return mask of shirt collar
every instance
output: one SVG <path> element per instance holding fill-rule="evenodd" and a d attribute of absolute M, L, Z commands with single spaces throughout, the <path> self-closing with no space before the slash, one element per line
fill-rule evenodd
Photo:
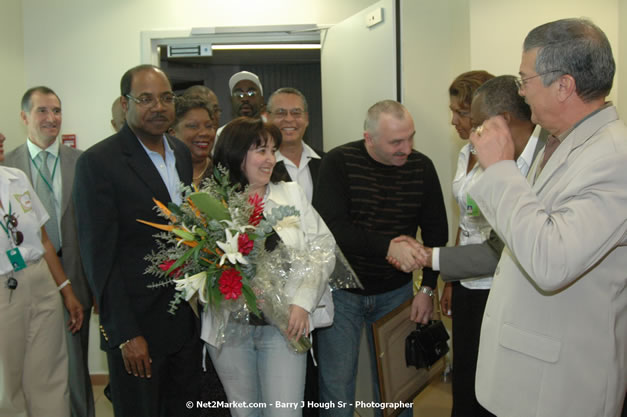
<path fill-rule="evenodd" d="M 575 129 L 584 122 L 606 108 L 613 106 L 613 102 L 606 102 L 604 105 L 588 114 L 576 123 L 570 128 L 558 137 L 556 138 L 558 139 L 561 144 L 567 136 Z"/>
<path fill-rule="evenodd" d="M 34 161 L 41 151 L 45 150 L 41 148 L 33 142 L 27 137 L 27 145 L 31 159 Z M 47 151 L 56 159 L 59 154 L 59 141 L 55 139 L 55 140 L 49 147 L 45 149 Z"/>
<path fill-rule="evenodd" d="M 541 127 L 537 124 L 529 139 L 526 146 L 521 154 L 517 160 L 517 164 L 521 163 L 518 161 L 524 161 L 527 167 L 530 167 L 532 164 L 535 151 L 541 130 Z"/>
<path fill-rule="evenodd" d="M 301 156 L 301 162 L 310 159 L 322 159 L 309 145 L 302 141 L 303 149 Z M 277 162 L 284 161 L 284 163 L 291 162 L 288 158 L 281 154 L 279 149 L 275 154 L 276 160 Z"/>
<path fill-rule="evenodd" d="M 173 154 L 173 151 L 170 146 L 168 140 L 166 140 L 165 133 L 162 137 L 164 144 L 165 155 Z M 138 138 L 136 137 L 138 141 L 142 147 L 148 155 L 153 154 L 161 155 L 158 152 L 150 150 L 150 149 L 146 147 L 142 141 Z"/>
<path fill-rule="evenodd" d="M 2 172 L 2 175 L 0 175 L 0 183 L 8 184 L 9 182 L 14 181 L 19 179 L 19 177 L 14 173 L 14 169 L 12 168 L 7 167 L 3 166 L 0 166 L 0 172 Z"/>

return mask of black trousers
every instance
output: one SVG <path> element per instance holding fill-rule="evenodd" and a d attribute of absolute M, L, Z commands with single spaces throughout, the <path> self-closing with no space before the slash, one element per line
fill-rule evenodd
<path fill-rule="evenodd" d="M 459 283 L 455 283 L 453 287 L 452 300 L 453 322 L 453 364 L 452 383 L 453 405 L 451 417 L 495 417 L 478 403 L 475 392 L 475 380 L 480 334 L 482 320 L 488 296 L 490 290 L 470 290 L 464 287 Z"/>
<path fill-rule="evenodd" d="M 121 351 L 117 349 L 107 352 L 111 391 L 114 413 L 115 417 L 188 417 L 197 416 L 202 409 L 196 407 L 196 402 L 200 400 L 202 343 L 196 330 L 185 342 L 179 351 L 169 354 L 150 353 L 152 360 L 151 368 L 153 376 L 149 379 L 127 374 L 122 358 Z M 193 402 L 191 408 L 186 405 L 189 401 Z"/>

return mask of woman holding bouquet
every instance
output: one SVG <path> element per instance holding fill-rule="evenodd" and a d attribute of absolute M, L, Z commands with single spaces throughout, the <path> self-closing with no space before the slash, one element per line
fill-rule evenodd
<path fill-rule="evenodd" d="M 316 265 L 304 266 L 310 273 L 296 285 L 290 285 L 290 276 L 284 288 L 289 302 L 287 325 L 283 331 L 264 320 L 251 314 L 248 321 L 232 325 L 239 326 L 238 333 L 243 337 L 229 338 L 219 347 L 208 344 L 211 357 L 226 391 L 228 399 L 234 405 L 230 412 L 235 416 L 300 416 L 305 384 L 306 360 L 305 353 L 297 353 L 288 345 L 288 340 L 296 340 L 313 330 L 312 314 L 317 307 L 322 308 L 320 301 L 328 286 L 328 279 L 334 265 L 333 255 L 320 267 Z M 220 135 L 214 155 L 214 163 L 229 170 L 231 185 L 239 184 L 251 197 L 263 200 L 265 216 L 277 206 L 294 206 L 299 213 L 297 220 L 274 226 L 275 236 L 288 248 L 309 252 L 313 246 L 329 248 L 329 254 L 333 253 L 335 242 L 328 228 L 307 200 L 303 191 L 297 183 L 276 182 L 273 176 L 273 169 L 276 162 L 274 154 L 281 142 L 281 133 L 275 126 L 263 123 L 260 119 L 238 118 L 229 123 Z M 267 239 L 266 249 L 271 250 L 272 246 Z M 205 337 L 205 340 L 216 340 L 214 336 Z M 247 406 L 255 402 L 261 407 Z"/>

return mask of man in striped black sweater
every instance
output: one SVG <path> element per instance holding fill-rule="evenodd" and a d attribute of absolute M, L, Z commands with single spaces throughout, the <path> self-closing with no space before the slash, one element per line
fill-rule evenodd
<path fill-rule="evenodd" d="M 412 117 L 404 106 L 394 101 L 386 100 L 375 104 L 368 111 L 365 122 L 364 139 L 337 147 L 328 153 L 322 163 L 314 204 L 333 233 L 337 242 L 364 285 L 364 289 L 338 290 L 333 292 L 335 311 L 334 325 L 319 331 L 320 396 L 323 403 L 330 402 L 335 406 L 321 411 L 321 416 L 352 416 L 354 411 L 355 387 L 361 330 L 366 322 L 370 345 L 370 356 L 374 359 L 374 351 L 371 324 L 412 297 L 412 275 L 396 269 L 386 261 L 386 256 L 392 256 L 400 261 L 403 270 L 410 270 L 420 263 L 421 255 L 406 242 L 392 240 L 401 235 L 416 236 L 419 226 L 423 241 L 445 246 L 448 236 L 447 218 L 440 185 L 434 165 L 426 155 L 412 149 L 415 131 Z M 421 288 L 413 300 L 410 319 L 417 322 L 427 322 L 433 310 L 433 292 L 437 279 L 437 273 L 425 267 Z M 375 365 L 373 369 L 374 400 L 378 400 L 378 382 Z M 382 410 L 376 409 L 377 416 Z"/>

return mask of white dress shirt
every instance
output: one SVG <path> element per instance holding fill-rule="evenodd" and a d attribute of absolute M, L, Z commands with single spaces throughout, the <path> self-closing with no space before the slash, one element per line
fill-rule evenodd
<path fill-rule="evenodd" d="M 289 159 L 280 153 L 280 150 L 275 153 L 277 163 L 278 161 L 283 161 L 290 177 L 294 181 L 298 183 L 305 192 L 308 200 L 311 204 L 313 193 L 313 179 L 310 171 L 308 168 L 309 159 L 320 159 L 320 156 L 309 146 L 303 142 L 303 149 L 298 167 Z"/>

